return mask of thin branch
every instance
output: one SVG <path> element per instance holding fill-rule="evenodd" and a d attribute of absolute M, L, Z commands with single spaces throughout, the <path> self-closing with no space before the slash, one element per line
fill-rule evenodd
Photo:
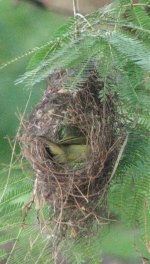
<path fill-rule="evenodd" d="M 147 3 L 131 3 L 133 4 L 128 4 L 122 6 L 124 7 L 134 6 L 132 7 L 137 6 L 149 7 L 150 5 Z"/>
<path fill-rule="evenodd" d="M 23 230 L 23 227 L 21 227 L 19 231 L 15 241 L 11 250 L 9 254 L 9 257 L 7 259 L 6 264 L 8 264 L 11 259 L 12 256 L 14 251 L 19 238 Z"/>
<path fill-rule="evenodd" d="M 20 122 L 19 128 L 18 128 L 14 143 L 11 156 L 9 167 L 8 173 L 6 181 L 2 194 L 0 198 L 0 203 L 1 203 L 5 194 L 6 193 L 9 182 L 10 177 L 13 165 L 13 161 L 15 153 L 17 143 L 18 137 L 19 134 L 21 129 L 21 125 L 23 121 L 23 119 L 25 115 L 28 105 L 29 104 L 32 92 L 32 90 L 30 90 L 29 96 L 26 104 L 24 110 L 21 121 Z"/>
<path fill-rule="evenodd" d="M 84 17 L 86 16 L 84 16 L 80 13 L 76 13 L 76 16 L 78 16 L 82 18 L 87 24 L 91 29 L 94 29 L 87 19 Z"/>
<path fill-rule="evenodd" d="M 76 16 L 79 12 L 79 5 L 78 0 L 73 0 L 73 7 L 74 17 L 76 17 Z"/>
<path fill-rule="evenodd" d="M 125 139 L 122 145 L 120 150 L 115 164 L 110 178 L 109 179 L 108 184 L 110 182 L 114 175 L 117 169 L 121 158 L 123 153 L 128 141 L 128 134 L 125 138 Z"/>

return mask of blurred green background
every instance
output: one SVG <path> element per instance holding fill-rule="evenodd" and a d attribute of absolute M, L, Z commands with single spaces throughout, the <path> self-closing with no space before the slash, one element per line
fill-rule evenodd
<path fill-rule="evenodd" d="M 21 55 L 32 49 L 45 43 L 50 40 L 52 36 L 61 25 L 67 20 L 67 16 L 54 13 L 23 2 L 19 5 L 15 5 L 12 0 L 0 0 L 0 65 L 1 65 L 12 59 Z M 22 85 L 14 85 L 16 79 L 25 72 L 25 69 L 30 58 L 28 55 L 22 59 L 12 64 L 0 71 L 0 147 L 0 163 L 3 168 L 3 164 L 9 164 L 11 153 L 11 149 L 6 138 L 7 136 L 12 140 L 15 136 L 19 122 L 18 113 L 22 113 L 28 99 L 30 91 L 30 87 L 25 87 Z M 115 262 L 106 262 L 109 263 L 138 263 L 136 251 L 133 245 L 134 243 L 134 237 L 128 229 L 116 224 L 115 226 L 110 227 L 104 240 L 102 247 L 103 255 L 108 256 L 112 259 L 114 257 L 120 259 Z M 46 82 L 44 82 L 33 89 L 31 98 L 28 109 L 29 113 L 32 108 L 40 98 L 44 89 L 47 87 Z"/>
<path fill-rule="evenodd" d="M 49 11 L 44 10 L 32 5 L 23 2 L 19 5 L 15 5 L 12 0 L 2 0 L 0 3 L 0 65 L 27 52 L 28 51 L 49 41 L 56 30 L 61 24 L 65 22 L 66 18 L 65 16 L 55 14 Z M 0 142 L 0 162 L 8 162 L 10 158 L 10 148 L 7 140 L 5 137 L 13 138 L 15 135 L 19 120 L 18 119 L 18 113 L 22 112 L 29 96 L 30 88 L 14 84 L 16 79 L 25 72 L 26 65 L 30 58 L 29 56 L 28 56 L 12 64 L 0 71 Z M 32 106 L 38 101 L 42 93 L 42 89 L 46 87 L 46 83 L 44 83 L 34 89 L 33 90 L 32 95 L 28 109 L 29 112 Z"/>

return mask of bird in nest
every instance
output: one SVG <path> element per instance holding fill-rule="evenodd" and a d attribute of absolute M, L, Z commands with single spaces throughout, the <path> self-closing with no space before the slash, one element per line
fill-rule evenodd
<path fill-rule="evenodd" d="M 49 154 L 50 158 L 51 158 L 58 163 L 64 164 L 81 163 L 85 162 L 88 158 L 89 157 L 91 152 L 91 148 L 87 141 L 86 137 L 81 134 L 74 133 L 74 134 L 67 133 L 59 142 L 55 142 L 49 138 L 45 136 L 39 136 L 38 139 L 44 144 L 46 149 Z"/>

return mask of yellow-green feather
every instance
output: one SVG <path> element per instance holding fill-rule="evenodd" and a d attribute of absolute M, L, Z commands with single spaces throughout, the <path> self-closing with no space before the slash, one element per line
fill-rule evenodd
<path fill-rule="evenodd" d="M 86 143 L 85 145 L 86 141 L 85 137 L 72 137 L 61 140 L 59 143 L 56 143 L 49 139 L 43 136 L 39 136 L 40 140 L 48 147 L 50 152 L 55 160 L 60 163 L 80 162 L 82 162 L 86 160 L 90 154 L 91 150 L 91 147 L 87 144 Z"/>

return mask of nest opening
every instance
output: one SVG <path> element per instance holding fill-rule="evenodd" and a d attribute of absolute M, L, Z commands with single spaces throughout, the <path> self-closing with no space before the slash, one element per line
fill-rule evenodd
<path fill-rule="evenodd" d="M 40 209 L 45 201 L 53 211 L 54 221 L 61 226 L 82 226 L 86 221 L 96 219 L 98 222 L 106 213 L 105 204 L 108 186 L 114 165 L 116 161 L 122 138 L 122 132 L 119 128 L 120 118 L 117 109 L 117 96 L 110 91 L 102 102 L 99 98 L 99 94 L 104 88 L 104 83 L 100 80 L 99 75 L 95 69 L 94 69 L 82 86 L 75 92 L 67 91 L 62 88 L 64 83 L 67 78 L 67 72 L 63 71 L 55 72 L 50 76 L 49 85 L 42 99 L 34 109 L 31 114 L 28 120 L 24 122 L 23 132 L 20 138 L 20 142 L 24 155 L 31 163 L 36 175 L 34 188 Z M 77 160 L 61 160 L 59 155 L 57 160 L 48 145 L 48 141 L 54 142 L 59 146 L 68 151 L 73 149 L 75 153 Z M 77 138 L 81 141 L 77 143 L 72 142 L 71 145 L 65 142 L 65 134 L 70 137 Z M 77 150 L 78 145 L 82 152 Z M 45 137 L 47 140 L 40 140 Z"/>

